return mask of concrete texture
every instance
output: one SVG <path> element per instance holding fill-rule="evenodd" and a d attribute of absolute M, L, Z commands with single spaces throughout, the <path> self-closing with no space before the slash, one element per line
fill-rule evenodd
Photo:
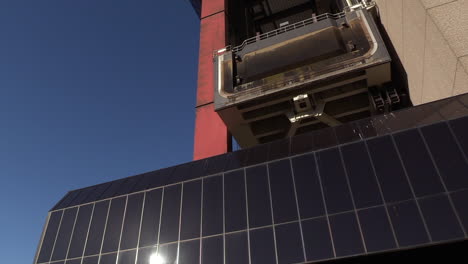
<path fill-rule="evenodd" d="M 432 20 L 428 19 L 426 23 L 426 40 L 424 60 L 424 69 L 422 98 L 422 102 L 428 102 L 452 96 L 452 92 L 454 85 L 455 75 L 457 63 L 457 59 L 455 55 Z"/>
<path fill-rule="evenodd" d="M 468 92 L 468 0 L 376 0 L 379 8 L 382 23 L 387 31 L 408 75 L 409 88 L 412 101 L 416 105 Z"/>
<path fill-rule="evenodd" d="M 457 70 L 456 75 L 454 89 L 453 94 L 456 95 L 466 93 L 468 93 L 468 75 L 465 71 L 465 68 L 461 62 L 459 61 L 457 66 Z M 468 61 L 468 56 L 467 59 Z"/>

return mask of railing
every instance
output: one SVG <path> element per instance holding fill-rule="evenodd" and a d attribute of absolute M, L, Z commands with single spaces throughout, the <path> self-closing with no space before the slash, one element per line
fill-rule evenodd
<path fill-rule="evenodd" d="M 234 52 L 238 52 L 244 49 L 248 45 L 255 43 L 258 41 L 264 40 L 290 31 L 327 19 L 333 19 L 337 20 L 346 16 L 345 11 L 340 13 L 332 14 L 328 13 L 322 14 L 318 16 L 314 16 L 305 20 L 292 24 L 281 27 L 272 31 L 267 32 L 250 38 L 245 40 L 239 45 L 234 47 L 228 46 L 224 48 L 214 52 L 214 56 L 219 56 L 225 53 L 230 51 Z"/>
<path fill-rule="evenodd" d="M 245 40 L 239 45 L 234 47 L 228 46 L 222 49 L 215 51 L 214 52 L 213 56 L 219 56 L 227 52 L 238 52 L 243 50 L 247 45 L 255 43 L 258 41 L 270 38 L 308 25 L 327 19 L 335 19 L 335 20 L 346 17 L 346 13 L 359 8 L 373 8 L 377 3 L 373 0 L 348 0 L 348 5 L 343 12 L 337 13 L 335 14 L 327 13 L 312 17 L 302 21 L 289 25 L 284 26 L 279 28 L 250 38 Z"/>

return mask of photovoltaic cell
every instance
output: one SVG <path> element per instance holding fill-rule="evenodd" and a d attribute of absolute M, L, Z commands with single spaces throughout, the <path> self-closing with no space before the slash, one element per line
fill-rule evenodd
<path fill-rule="evenodd" d="M 387 213 L 384 207 L 375 207 L 363 210 L 358 212 L 358 217 L 359 217 L 363 235 L 366 246 L 368 252 L 374 252 L 393 249 L 397 246 L 392 230 Z"/>
<path fill-rule="evenodd" d="M 83 260 L 82 264 L 98 264 L 99 260 L 99 256 L 93 256 L 91 257 L 87 257 L 83 258 Z"/>
<path fill-rule="evenodd" d="M 83 260 L 79 259 L 75 259 L 71 260 L 68 260 L 64 263 L 67 264 L 81 264 L 81 261 Z"/>
<path fill-rule="evenodd" d="M 439 122 L 443 118 L 436 111 L 443 111 L 443 117 L 451 116 L 454 109 L 444 103 L 417 113 L 427 115 L 420 120 L 408 119 L 399 112 L 308 134 L 298 138 L 281 140 L 236 153 L 206 159 L 70 192 L 54 208 L 66 208 L 52 213 L 45 229 L 43 245 L 39 248 L 37 263 L 44 264 L 80 263 L 84 251 L 83 264 L 98 264 L 99 255 L 102 263 L 133 263 L 148 264 L 151 255 L 156 253 L 160 241 L 159 252 L 168 262 L 191 263 L 233 263 L 284 263 L 304 263 L 358 255 L 459 240 L 465 238 L 468 225 L 468 193 L 465 189 L 467 163 L 466 156 L 466 120 L 459 119 L 419 128 L 410 126 Z M 102 197 L 113 197 L 127 195 L 112 200 L 83 205 L 84 201 L 93 202 Z M 295 156 L 290 159 L 277 160 L 290 155 L 290 146 Z M 162 188 L 135 194 L 130 193 L 157 187 Z M 337 142 L 342 143 L 356 142 L 336 147 Z M 266 164 L 254 165 L 268 160 L 275 160 Z M 381 136 L 369 140 L 363 139 L 369 136 Z M 117 199 L 124 201 L 117 207 Z M 200 238 L 200 224 L 204 235 Z M 224 171 L 240 167 L 236 171 Z"/>
<path fill-rule="evenodd" d="M 235 233 L 229 234 L 225 236 L 226 244 L 225 260 L 225 264 L 232 264 L 247 263 L 249 262 L 248 251 L 248 247 L 247 236 L 246 232 L 239 232 Z"/>
<path fill-rule="evenodd" d="M 292 163 L 295 181 L 300 214 L 302 218 L 310 218 L 324 215 L 325 213 L 321 188 L 320 182 L 317 173 L 315 158 L 313 154 L 308 154 L 306 155 L 297 157 L 292 159 Z"/>
<path fill-rule="evenodd" d="M 450 203 L 446 195 L 437 196 L 420 199 L 419 202 L 421 209 L 422 213 L 430 233 L 433 241 L 439 241 L 459 239 L 465 236 L 464 235 L 463 232 L 454 212 Z"/>
<path fill-rule="evenodd" d="M 162 189 L 156 189 L 146 193 L 144 210 L 143 214 L 141 231 L 140 238 L 140 245 L 141 247 L 153 245 L 157 244 L 157 240 L 159 233 L 159 227 L 161 206 L 162 194 Z"/>
<path fill-rule="evenodd" d="M 71 191 L 67 193 L 65 197 L 60 201 L 59 202 L 54 208 L 55 209 L 63 208 L 68 207 L 68 206 L 73 200 L 81 191 L 82 190 L 79 190 L 75 191 Z"/>
<path fill-rule="evenodd" d="M 452 130 L 456 137 L 456 138 L 464 152 L 466 158 L 467 156 L 468 158 L 468 117 L 464 117 L 454 120 L 450 121 L 450 126 Z"/>
<path fill-rule="evenodd" d="M 366 147 L 364 143 L 358 142 L 342 147 L 341 150 L 350 184 L 356 207 L 361 208 L 375 206 L 383 203 L 379 188 Z"/>
<path fill-rule="evenodd" d="M 192 182 L 184 183 L 183 194 L 182 211 L 181 222 L 180 239 L 183 240 L 195 238 L 200 236 L 201 205 L 201 193 L 202 181 L 198 180 Z"/>
<path fill-rule="evenodd" d="M 395 202 L 407 200 L 413 198 L 407 179 L 397 153 L 394 147 L 390 136 L 385 136 L 370 140 L 367 142 L 375 170 L 379 181 L 382 187 L 383 194 L 386 202 Z"/>
<path fill-rule="evenodd" d="M 121 233 L 123 218 L 127 197 L 116 198 L 111 200 L 109 212 L 106 225 L 104 239 L 102 249 L 102 253 L 117 251 L 119 244 L 120 237 Z"/>
<path fill-rule="evenodd" d="M 468 208 L 466 204 L 468 200 L 468 190 L 463 190 L 465 191 L 461 191 L 451 194 L 451 197 L 456 211 L 465 230 L 465 233 L 468 229 Z"/>
<path fill-rule="evenodd" d="M 75 205 L 81 203 L 86 203 L 94 201 L 96 201 L 102 194 L 110 185 L 109 183 L 104 183 L 96 186 L 92 186 L 84 189 L 76 199 L 75 198 L 72 204 Z"/>
<path fill-rule="evenodd" d="M 329 219 L 337 258 L 338 257 L 353 255 L 356 255 L 365 252 L 361 237 L 359 228 L 357 220 L 355 213 L 346 213 L 330 216 Z"/>
<path fill-rule="evenodd" d="M 250 231 L 250 235 L 251 261 L 252 264 L 275 263 L 276 261 L 275 252 L 275 248 L 273 236 L 273 228 L 261 228 L 263 229 L 258 229 Z"/>
<path fill-rule="evenodd" d="M 62 260 L 66 258 L 66 256 L 75 221 L 78 207 L 73 207 L 65 210 L 62 218 L 60 227 L 59 232 L 57 236 L 53 253 L 51 261 L 58 260 Z"/>
<path fill-rule="evenodd" d="M 178 260 L 178 264 L 192 264 L 199 263 L 200 256 L 200 241 L 198 240 L 190 240 L 192 241 L 184 242 L 180 243 L 179 255 Z"/>
<path fill-rule="evenodd" d="M 115 196 L 123 195 L 126 194 L 130 193 L 133 188 L 137 183 L 137 181 L 140 179 L 137 177 L 132 177 L 128 178 L 121 184 L 119 189 L 116 191 Z"/>
<path fill-rule="evenodd" d="M 161 223 L 159 243 L 166 243 L 176 241 L 178 240 L 179 226 L 180 205 L 181 197 L 181 189 L 182 185 L 180 184 L 164 188 L 164 198 Z"/>
<path fill-rule="evenodd" d="M 246 208 L 245 191 L 244 170 L 238 170 L 224 175 L 224 185 L 225 219 L 225 231 L 230 232 L 245 229 L 247 225 Z"/>
<path fill-rule="evenodd" d="M 171 184 L 179 182 L 188 180 L 190 178 L 191 172 L 192 163 L 184 163 L 186 164 L 182 164 L 175 167 L 170 177 L 166 183 L 164 184 Z"/>
<path fill-rule="evenodd" d="M 76 191 L 79 194 L 66 206 L 72 206 L 81 204 L 85 202 L 89 196 L 91 196 L 94 194 L 97 187 L 94 186 L 86 188 Z"/>
<path fill-rule="evenodd" d="M 177 243 L 174 243 L 170 244 L 159 245 L 158 255 L 162 257 L 161 258 L 165 260 L 166 263 L 176 263 L 177 259 L 177 251 L 178 245 Z"/>
<path fill-rule="evenodd" d="M 452 136 L 446 123 L 439 123 L 422 128 L 421 130 L 426 140 L 433 157 L 448 190 L 453 191 L 459 190 L 464 188 L 468 188 L 468 174 L 466 173 L 468 170 L 468 165 L 457 145 L 455 140 Z"/>
<path fill-rule="evenodd" d="M 407 172 L 417 197 L 420 197 L 444 192 L 442 184 L 430 156 L 418 131 L 419 130 L 410 130 L 394 135 L 395 140 Z"/>
<path fill-rule="evenodd" d="M 224 256 L 223 245 L 223 237 L 221 236 L 213 236 L 215 237 L 210 237 L 202 239 L 202 249 L 201 264 L 223 263 Z"/>
<path fill-rule="evenodd" d="M 275 223 L 279 223 L 291 221 L 298 219 L 296 202 L 294 188 L 293 180 L 291 171 L 291 167 L 289 159 L 270 163 L 268 166 L 271 192 L 273 209 L 273 214 Z"/>
<path fill-rule="evenodd" d="M 203 236 L 212 235 L 218 234 L 223 232 L 223 180 L 221 176 L 217 176 L 204 179 L 203 184 L 203 213 L 202 230 Z"/>
<path fill-rule="evenodd" d="M 302 227 L 304 238 L 305 249 L 308 262 L 309 261 L 316 261 L 320 260 L 333 258 L 334 256 L 333 248 L 330 235 L 328 223 L 326 217 L 317 218 L 308 220 L 302 222 Z"/>
<path fill-rule="evenodd" d="M 135 263 L 136 254 L 136 250 L 131 250 L 129 251 L 124 251 L 119 253 L 117 261 L 117 264 L 130 264 Z"/>
<path fill-rule="evenodd" d="M 140 264 L 149 264 L 150 259 L 152 255 L 157 253 L 157 247 L 148 247 L 146 248 L 142 248 L 138 250 L 137 262 L 135 263 Z"/>
<path fill-rule="evenodd" d="M 122 233 L 121 238 L 120 250 L 130 249 L 132 248 L 136 248 L 138 241 L 138 237 L 140 229 L 140 223 L 142 211 L 143 202 L 144 194 L 142 193 L 136 193 L 138 194 L 129 195 L 128 198 L 125 214 Z"/>
<path fill-rule="evenodd" d="M 304 262 L 304 255 L 302 243 L 300 234 L 299 223 L 292 223 L 288 224 L 280 225 L 275 227 L 276 238 L 278 259 L 278 264 L 293 263 Z"/>
<path fill-rule="evenodd" d="M 262 226 L 271 225 L 272 221 L 271 213 L 270 196 L 269 191 L 267 170 L 266 166 L 259 166 L 246 169 L 247 192 L 248 202 L 248 218 L 250 227 L 258 227 Z"/>
<path fill-rule="evenodd" d="M 391 221 L 395 231 L 398 243 L 400 247 L 405 247 L 419 245 L 424 244 L 429 242 L 429 238 L 420 215 L 415 201 L 408 201 L 393 205 L 388 208 Z"/>
<path fill-rule="evenodd" d="M 317 159 L 325 197 L 328 213 L 337 213 L 352 210 L 353 206 L 349 189 L 341 159 L 338 149 L 334 148 L 334 149 L 325 150 L 317 153 Z"/>
<path fill-rule="evenodd" d="M 227 161 L 226 166 L 224 169 L 225 171 L 230 170 L 234 170 L 245 166 L 247 162 L 248 156 L 248 149 L 243 150 L 245 149 L 234 152 L 228 153 L 227 160 L 228 158 L 228 163 Z"/>
<path fill-rule="evenodd" d="M 103 255 L 100 257 L 99 264 L 115 264 L 117 259 L 117 255 L 116 253 L 112 253 L 110 254 Z"/>
<path fill-rule="evenodd" d="M 103 192 L 99 198 L 100 199 L 104 199 L 112 197 L 116 194 L 125 180 L 119 180 L 111 182 L 110 181 L 110 186 Z"/>
<path fill-rule="evenodd" d="M 109 206 L 109 200 L 99 202 L 95 204 L 94 210 L 89 231 L 88 239 L 87 240 L 85 252 L 85 256 L 94 255 L 99 253 L 101 248 L 101 244 L 104 232 L 104 228 L 106 223 L 107 218 L 107 214 Z"/>
<path fill-rule="evenodd" d="M 54 245 L 55 240 L 59 227 L 63 212 L 63 210 L 59 211 L 57 211 L 52 213 L 49 219 L 47 227 L 42 243 L 37 262 L 39 263 L 48 262 L 50 259 Z"/>
<path fill-rule="evenodd" d="M 94 204 L 89 204 L 80 207 L 77 218 L 71 241 L 70 248 L 68 254 L 68 258 L 72 258 L 81 257 L 83 253 L 86 237 L 91 219 L 91 215 L 93 210 Z"/>

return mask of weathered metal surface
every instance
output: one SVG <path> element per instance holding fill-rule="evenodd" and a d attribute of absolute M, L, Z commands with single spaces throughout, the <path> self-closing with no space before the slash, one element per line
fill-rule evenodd
<path fill-rule="evenodd" d="M 214 78 L 215 82 L 215 108 L 237 141 L 243 148 L 324 127 L 335 125 L 369 116 L 374 111 L 369 95 L 375 89 L 379 90 L 391 81 L 390 56 L 370 13 L 364 9 L 353 11 L 323 17 L 314 21 L 300 22 L 284 29 L 275 30 L 272 34 L 266 33 L 239 46 L 231 49 L 217 51 L 215 58 Z M 297 95 L 307 95 L 313 107 L 304 113 L 297 113 L 291 100 Z M 320 104 L 326 109 L 321 112 L 316 109 Z"/>
<path fill-rule="evenodd" d="M 217 13 L 222 12 L 225 10 L 225 1 L 227 0 L 203 0 L 202 3 L 201 13 L 201 17 L 202 19 Z"/>
<path fill-rule="evenodd" d="M 199 62 L 197 91 L 195 128 L 194 137 L 194 160 L 205 158 L 225 153 L 229 150 L 229 140 L 227 128 L 214 110 L 214 83 L 212 77 L 214 73 L 213 64 L 213 50 L 221 48 L 226 45 L 226 18 L 224 10 L 224 0 L 206 0 L 202 2 L 202 14 L 200 34 Z"/>
<path fill-rule="evenodd" d="M 194 155 L 193 153 L 194 160 L 197 160 L 222 154 L 228 152 L 228 145 L 230 138 L 229 138 L 227 129 L 225 125 L 218 115 L 214 110 L 214 104 L 209 104 L 196 108 L 196 116 L 194 140 Z"/>
<path fill-rule="evenodd" d="M 212 77 L 214 73 L 213 56 L 213 50 L 222 48 L 226 45 L 225 34 L 225 22 L 226 18 L 224 13 L 219 13 L 201 20 L 200 37 L 199 59 L 198 74 L 197 103 L 196 105 L 198 106 L 213 102 L 214 98 L 214 81 Z"/>

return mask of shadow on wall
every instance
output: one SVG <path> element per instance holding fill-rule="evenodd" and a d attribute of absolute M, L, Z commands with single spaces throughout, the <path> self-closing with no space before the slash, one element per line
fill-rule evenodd
<path fill-rule="evenodd" d="M 389 35 L 381 21 L 380 16 L 379 16 L 376 23 L 390 55 L 392 59 L 391 68 L 392 74 L 393 86 L 397 91 L 402 101 L 401 107 L 392 110 L 397 110 L 408 107 L 413 106 L 413 104 L 410 97 L 408 81 L 408 75 L 394 46 Z"/>

